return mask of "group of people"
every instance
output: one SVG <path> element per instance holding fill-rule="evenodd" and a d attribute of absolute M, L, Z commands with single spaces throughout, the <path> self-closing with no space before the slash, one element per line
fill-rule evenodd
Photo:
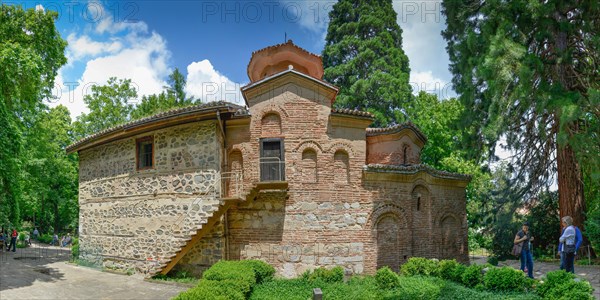
<path fill-rule="evenodd" d="M 569 272 L 574 273 L 574 259 L 579 248 L 583 240 L 581 232 L 579 228 L 573 225 L 573 220 L 571 216 L 566 216 L 561 219 L 562 231 L 559 242 L 558 250 L 560 255 L 560 269 Z M 529 230 L 529 223 L 525 221 L 522 225 L 522 229 L 515 235 L 514 242 L 515 248 L 520 249 L 515 252 L 519 253 L 521 264 L 521 270 L 528 273 L 526 274 L 531 278 L 533 278 L 533 266 L 532 243 L 534 238 Z"/>
<path fill-rule="evenodd" d="M 6 234 L 6 235 L 2 232 L 0 232 L 0 239 L 2 246 L 6 245 L 6 250 L 9 251 L 12 247 L 12 252 L 16 252 L 16 245 L 18 234 L 16 230 L 17 229 L 13 229 L 11 233 L 12 234 Z M 10 237 L 10 241 L 9 243 L 9 239 Z"/>
<path fill-rule="evenodd" d="M 0 246 L 5 247 L 8 252 L 12 247 L 12 252 L 16 252 L 16 247 L 17 239 L 19 234 L 16 229 L 13 228 L 10 234 L 5 234 L 0 231 Z M 69 232 L 68 234 L 63 236 L 59 239 L 58 235 L 56 234 L 53 235 L 53 239 L 50 245 L 57 245 L 55 246 L 65 247 L 70 245 L 74 242 Z M 27 245 L 31 245 L 31 238 L 28 232 L 24 235 L 24 241 Z M 40 233 L 36 227 L 33 233 L 33 240 L 39 240 Z"/>

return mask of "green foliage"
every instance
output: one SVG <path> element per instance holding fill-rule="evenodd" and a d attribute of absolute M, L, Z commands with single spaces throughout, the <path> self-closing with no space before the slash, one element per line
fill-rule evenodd
<path fill-rule="evenodd" d="M 450 69 L 454 76 L 453 85 L 466 109 L 462 119 L 468 135 L 465 143 L 474 158 L 482 157 L 502 139 L 514 155 L 510 168 L 512 181 L 522 184 L 508 186 L 513 192 L 513 199 L 531 199 L 540 191 L 552 184 L 554 178 L 570 178 L 575 184 L 558 186 L 561 197 L 561 214 L 573 216 L 576 225 L 580 226 L 584 219 L 583 178 L 587 176 L 599 178 L 600 162 L 598 136 L 600 120 L 598 110 L 600 82 L 600 74 L 591 62 L 600 61 L 600 40 L 595 36 L 600 29 L 600 23 L 596 22 L 600 7 L 593 1 L 584 2 L 551 0 L 543 3 L 524 0 L 491 2 L 481 0 L 465 5 L 459 1 L 444 0 L 442 9 L 447 18 L 447 27 L 443 34 L 448 43 Z M 576 160 L 566 159 L 574 155 Z M 494 160 L 493 154 L 487 158 Z"/>
<path fill-rule="evenodd" d="M 546 296 L 550 291 L 563 284 L 574 279 L 575 275 L 571 273 L 567 272 L 563 270 L 559 270 L 550 272 L 546 273 L 546 278 L 543 283 L 536 287 L 536 293 L 542 297 L 546 297 Z"/>
<path fill-rule="evenodd" d="M 239 261 L 229 261 L 221 260 L 215 264 L 210 268 L 203 273 L 203 279 L 208 280 L 222 281 L 223 280 L 232 280 L 239 281 L 252 286 L 257 283 L 256 274 L 251 265 L 243 263 Z"/>
<path fill-rule="evenodd" d="M 400 281 L 399 288 L 396 289 L 394 295 L 401 296 L 401 299 L 413 300 L 419 300 L 421 299 L 426 300 L 431 299 L 429 300 L 439 299 L 441 292 L 441 286 L 443 285 L 443 281 L 439 279 L 433 278 L 429 278 L 418 276 L 412 277 L 400 277 Z"/>
<path fill-rule="evenodd" d="M 18 234 L 18 240 L 22 242 L 26 241 L 25 240 L 26 233 L 21 232 L 21 233 Z"/>
<path fill-rule="evenodd" d="M 278 300 L 282 299 L 289 300 L 304 300 L 309 299 L 312 295 L 312 288 L 318 287 L 304 279 L 275 279 L 271 281 L 257 286 L 253 291 L 249 299 L 254 300 Z"/>
<path fill-rule="evenodd" d="M 494 266 L 498 266 L 499 261 L 498 257 L 494 256 L 490 256 L 487 261 L 490 265 Z"/>
<path fill-rule="evenodd" d="M 344 278 L 344 270 L 342 267 L 338 266 L 331 269 L 322 268 L 318 268 L 311 272 L 308 272 L 302 275 L 309 281 L 322 281 L 328 283 L 338 282 L 342 282 Z"/>
<path fill-rule="evenodd" d="M 483 275 L 482 270 L 486 267 L 483 265 L 478 265 L 474 264 L 466 268 L 463 273 L 462 278 L 462 282 L 465 286 L 470 287 L 474 287 L 479 284 L 483 284 Z"/>
<path fill-rule="evenodd" d="M 22 139 L 29 134 L 28 124 L 38 112 L 45 109 L 42 101 L 51 96 L 51 90 L 54 86 L 54 79 L 60 67 L 66 63 L 64 52 L 66 44 L 55 27 L 54 22 L 58 16 L 57 12 L 47 11 L 25 10 L 20 6 L 1 3 L 0 8 L 0 225 L 6 226 L 10 224 L 17 225 L 21 223 L 23 215 L 21 209 L 23 198 L 23 189 L 26 185 L 22 169 L 25 162 L 24 153 L 26 144 Z"/>
<path fill-rule="evenodd" d="M 588 281 L 580 281 L 571 273 L 566 272 L 563 270 L 556 270 L 558 271 L 553 271 L 546 274 L 546 280 L 536 288 L 536 293 L 545 299 L 593 299 L 592 292 L 593 294 L 593 289 Z"/>
<path fill-rule="evenodd" d="M 379 288 L 385 290 L 391 289 L 399 287 L 400 281 L 400 280 L 397 274 L 390 269 L 390 268 L 386 266 L 376 271 L 375 279 Z"/>
<path fill-rule="evenodd" d="M 403 275 L 410 276 L 420 275 L 429 276 L 438 276 L 438 262 L 434 260 L 425 258 L 417 257 L 411 257 L 406 263 L 401 266 L 401 272 Z"/>
<path fill-rule="evenodd" d="M 596 252 L 600 251 L 600 209 L 596 208 L 595 209 L 591 209 L 585 224 L 585 231 L 581 233 L 583 233 L 589 240 L 592 246 Z M 599 204 L 598 206 L 600 206 L 600 202 Z"/>
<path fill-rule="evenodd" d="M 221 281 L 211 280 L 201 280 L 198 286 L 181 293 L 173 299 L 178 300 L 242 300 L 246 299 L 243 290 L 247 288 L 242 282 L 234 280 L 225 280 Z"/>
<path fill-rule="evenodd" d="M 543 192 L 536 199 L 531 201 L 528 206 L 530 218 L 530 230 L 534 235 L 534 249 L 537 258 L 543 254 L 550 255 L 554 255 L 556 250 L 552 247 L 557 247 L 557 242 L 560 236 L 560 222 L 558 202 L 558 192 Z"/>
<path fill-rule="evenodd" d="M 497 268 L 492 268 L 485 274 L 483 279 L 485 288 L 492 291 L 524 291 L 526 282 L 525 278 L 524 273 L 511 267 L 507 267 Z"/>
<path fill-rule="evenodd" d="M 257 283 L 264 283 L 270 281 L 274 273 L 274 269 L 269 265 L 259 260 L 237 261 L 227 261 L 221 260 L 203 273 L 203 277 L 198 286 L 180 294 L 176 299 L 246 299 L 246 297 Z"/>
<path fill-rule="evenodd" d="M 75 260 L 79 259 L 79 253 L 80 255 L 79 248 L 79 240 L 77 237 L 73 237 L 72 239 L 71 256 L 73 260 Z"/>
<path fill-rule="evenodd" d="M 40 243 L 49 244 L 51 243 L 53 239 L 52 234 L 47 233 L 45 234 L 40 235 L 38 239 Z"/>
<path fill-rule="evenodd" d="M 244 260 L 240 262 L 251 267 L 255 273 L 256 280 L 259 284 L 272 279 L 275 273 L 274 267 L 263 261 L 259 260 Z"/>
<path fill-rule="evenodd" d="M 402 32 L 397 22 L 397 15 L 393 8 L 391 0 L 366 1 L 362 0 L 342 0 L 334 4 L 329 16 L 330 20 L 326 38 L 326 44 L 323 53 L 323 63 L 325 70 L 324 79 L 341 88 L 334 104 L 339 107 L 367 110 L 376 115 L 375 126 L 385 126 L 397 122 L 395 115 L 400 108 L 412 98 L 409 77 L 410 72 L 408 59 L 402 48 Z"/>
<path fill-rule="evenodd" d="M 462 282 L 462 276 L 465 270 L 466 270 L 466 266 L 457 262 L 454 258 L 453 260 L 441 260 L 439 263 L 439 276 L 443 279 L 449 280 L 460 283 Z"/>

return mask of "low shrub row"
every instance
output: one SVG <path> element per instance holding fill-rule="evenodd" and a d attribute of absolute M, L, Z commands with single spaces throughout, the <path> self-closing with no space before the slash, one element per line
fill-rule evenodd
<path fill-rule="evenodd" d="M 534 291 L 538 295 L 546 299 L 593 299 L 592 295 L 593 289 L 587 281 L 578 281 L 573 274 L 560 271 L 549 272 L 545 281 L 541 282 L 526 277 L 522 271 L 509 267 L 495 267 L 489 264 L 465 266 L 453 260 L 446 260 L 438 261 L 434 259 L 412 258 L 401 267 L 401 273 L 406 276 L 432 276 L 455 282 L 479 291 L 485 290 L 498 293 L 520 293 Z M 392 276 L 396 274 L 389 269 L 383 268 L 377 271 L 376 277 L 379 288 L 393 288 L 399 285 L 398 281 Z"/>
<path fill-rule="evenodd" d="M 275 273 L 275 269 L 267 263 L 257 260 L 247 260 L 243 261 L 220 261 L 204 272 L 202 279 L 197 286 L 178 295 L 175 299 L 181 300 L 204 299 L 231 300 L 242 300 L 247 298 L 255 285 L 270 281 Z"/>

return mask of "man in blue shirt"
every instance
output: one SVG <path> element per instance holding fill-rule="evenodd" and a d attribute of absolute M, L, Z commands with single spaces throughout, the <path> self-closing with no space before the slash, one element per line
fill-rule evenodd
<path fill-rule="evenodd" d="M 577 226 L 574 226 L 576 231 L 575 248 L 575 255 L 577 255 L 578 250 L 581 245 L 583 240 L 581 231 L 580 230 Z M 560 256 L 560 269 L 563 270 L 565 269 L 565 258 L 566 256 L 563 251 L 563 247 L 564 247 L 563 243 L 559 243 L 558 249 Z M 561 236 L 563 234 L 566 228 L 564 226 L 561 232 Z"/>

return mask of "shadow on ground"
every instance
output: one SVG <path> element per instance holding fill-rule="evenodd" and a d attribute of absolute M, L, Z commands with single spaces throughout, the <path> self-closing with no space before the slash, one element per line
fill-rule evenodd
<path fill-rule="evenodd" d="M 62 261 L 69 261 L 71 254 L 70 248 L 62 248 L 38 244 L 35 244 L 27 248 L 17 248 L 16 252 L 8 251 L 0 251 L 0 291 L 30 286 L 36 281 L 47 282 L 54 282 L 63 279 L 64 275 L 61 271 L 54 267 L 48 265 Z"/>

